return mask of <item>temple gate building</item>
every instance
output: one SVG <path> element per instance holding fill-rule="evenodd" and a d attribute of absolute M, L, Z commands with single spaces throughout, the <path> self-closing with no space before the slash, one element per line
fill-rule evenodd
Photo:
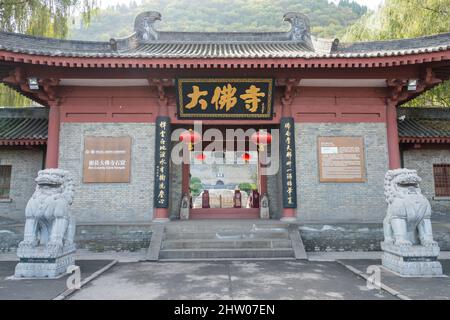
<path fill-rule="evenodd" d="M 270 219 L 304 223 L 381 222 L 385 214 L 383 187 L 384 174 L 387 170 L 404 166 L 414 169 L 417 150 L 438 140 L 429 132 L 427 137 L 414 137 L 405 125 L 397 122 L 397 107 L 450 77 L 450 33 L 404 40 L 342 43 L 337 39 L 320 39 L 311 35 L 308 18 L 300 13 L 288 13 L 282 18 L 292 25 L 288 32 L 230 32 L 222 33 L 158 31 L 154 23 L 162 18 L 158 12 L 145 12 L 136 17 L 133 34 L 126 38 L 100 42 L 49 39 L 5 32 L 0 33 L 0 80 L 6 85 L 44 106 L 48 113 L 35 109 L 28 114 L 16 115 L 16 125 L 23 132 L 15 132 L 14 126 L 0 137 L 0 168 L 14 181 L 15 165 L 25 169 L 30 185 L 39 167 L 67 169 L 73 174 L 76 194 L 72 209 L 78 224 L 100 224 L 112 226 L 148 226 L 155 221 L 179 220 L 183 195 L 192 194 L 193 171 L 212 178 L 200 185 L 188 219 L 260 219 L 260 209 L 247 206 L 247 199 L 238 209 L 220 197 L 215 207 L 203 208 L 201 198 L 204 190 L 227 189 L 233 191 L 238 185 L 247 198 L 255 188 L 259 195 L 267 195 Z M 272 134 L 273 141 L 256 147 L 249 135 L 244 140 L 244 150 L 237 150 L 237 141 L 220 140 L 226 151 L 222 155 L 207 151 L 209 140 L 202 135 L 211 128 L 225 134 L 228 129 L 241 129 Z M 0 215 L 9 219 L 22 220 L 26 195 L 16 197 L 12 183 L 11 193 L 0 202 Z M 174 163 L 169 156 L 179 141 L 176 132 L 189 132 L 189 159 L 200 160 L 199 164 Z M 265 175 L 257 160 L 265 149 L 266 155 L 280 154 L 280 168 L 272 174 Z M 201 159 L 217 156 L 234 158 L 230 178 L 220 165 L 201 168 Z M 436 163 L 437 172 L 450 163 L 448 148 L 449 131 L 440 130 L 439 148 L 445 149 Z M 449 208 L 445 201 L 433 204 L 445 211 Z M 202 122 L 202 132 L 196 132 L 194 123 Z M 244 191 L 238 180 L 240 175 L 248 189 Z M 433 182 L 426 194 L 434 198 Z M 445 188 L 439 191 L 441 200 L 445 199 Z M 21 156 L 11 155 L 12 150 L 23 152 Z M 48 124 L 48 133 L 42 130 Z"/>

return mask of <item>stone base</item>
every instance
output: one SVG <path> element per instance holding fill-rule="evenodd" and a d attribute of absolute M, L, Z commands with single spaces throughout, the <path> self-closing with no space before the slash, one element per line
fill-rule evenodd
<path fill-rule="evenodd" d="M 387 269 L 406 277 L 424 277 L 441 276 L 443 275 L 441 263 L 437 260 L 440 250 L 438 246 L 425 247 L 420 245 L 406 246 L 399 246 L 382 242 L 381 243 L 381 247 L 383 251 L 382 260 L 382 265 Z"/>
<path fill-rule="evenodd" d="M 72 245 L 72 247 L 64 249 L 62 253 L 55 257 L 50 254 L 45 254 L 46 249 L 40 247 L 33 249 L 27 249 L 27 254 L 25 257 L 23 254 L 19 255 L 20 260 L 15 269 L 15 278 L 57 278 L 66 272 L 68 267 L 75 264 L 75 249 Z"/>
<path fill-rule="evenodd" d="M 267 207 L 265 208 L 260 208 L 260 219 L 270 219 L 269 208 Z"/>

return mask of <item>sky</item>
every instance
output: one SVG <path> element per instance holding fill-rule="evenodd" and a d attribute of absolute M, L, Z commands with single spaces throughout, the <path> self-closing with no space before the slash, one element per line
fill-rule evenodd
<path fill-rule="evenodd" d="M 369 9 L 374 10 L 378 8 L 378 6 L 384 2 L 384 0 L 354 0 L 359 4 L 364 5 L 368 7 Z M 329 2 L 339 3 L 339 0 L 329 0 Z"/>
<path fill-rule="evenodd" d="M 374 10 L 381 4 L 385 1 L 383 0 L 356 0 L 354 1 L 360 4 L 365 5 L 369 8 L 369 9 Z M 128 3 L 132 1 L 130 0 L 99 0 L 100 2 L 101 7 L 106 7 L 111 5 L 115 5 L 120 3 Z M 329 0 L 327 1 L 337 3 L 340 1 L 338 0 Z M 140 0 L 136 0 L 136 3 L 140 4 L 141 0 Z"/>

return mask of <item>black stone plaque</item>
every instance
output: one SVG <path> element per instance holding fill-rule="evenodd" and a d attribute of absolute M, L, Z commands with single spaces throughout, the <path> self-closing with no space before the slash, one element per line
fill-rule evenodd
<path fill-rule="evenodd" d="M 296 176 L 295 144 L 294 119 L 293 118 L 287 117 L 281 119 L 280 126 L 280 158 L 282 170 L 282 181 L 283 203 L 284 208 L 297 208 Z"/>
<path fill-rule="evenodd" d="M 160 116 L 156 118 L 155 155 L 155 178 L 154 201 L 155 208 L 168 208 L 169 188 L 169 172 L 170 150 L 170 137 L 171 133 L 170 122 L 170 117 Z"/>

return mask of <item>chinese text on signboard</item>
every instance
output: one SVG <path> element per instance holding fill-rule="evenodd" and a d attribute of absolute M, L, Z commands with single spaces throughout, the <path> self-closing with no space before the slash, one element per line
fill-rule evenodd
<path fill-rule="evenodd" d="M 131 137 L 91 137 L 85 137 L 83 171 L 83 182 L 88 183 L 102 183 L 125 182 L 130 182 Z"/>
<path fill-rule="evenodd" d="M 177 79 L 178 118 L 194 118 L 215 119 L 219 118 L 238 119 L 271 119 L 273 111 L 273 79 Z"/>
<path fill-rule="evenodd" d="M 295 144 L 294 123 L 293 118 L 282 118 L 280 124 L 280 129 L 281 133 L 280 138 L 280 149 L 282 166 L 283 200 L 283 208 L 297 208 L 296 175 Z"/>
<path fill-rule="evenodd" d="M 155 180 L 156 178 L 154 198 L 155 208 L 167 208 L 169 199 L 169 171 L 170 149 L 170 136 L 171 132 L 170 123 L 170 118 L 168 117 L 159 116 L 156 120 L 156 139 L 155 162 Z"/>
<path fill-rule="evenodd" d="M 319 137 L 318 142 L 319 168 L 320 182 L 365 182 L 364 157 L 364 141 L 362 137 Z"/>

